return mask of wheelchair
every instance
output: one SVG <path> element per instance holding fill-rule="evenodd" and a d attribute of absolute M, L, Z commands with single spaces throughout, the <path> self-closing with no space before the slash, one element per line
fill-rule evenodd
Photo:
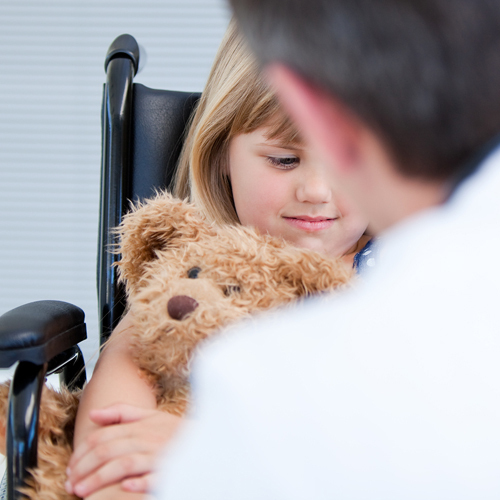
<path fill-rule="evenodd" d="M 132 81 L 139 68 L 139 46 L 131 35 L 120 35 L 110 46 L 105 59 L 106 82 L 104 86 L 101 122 L 102 132 L 102 148 L 99 232 L 97 263 L 97 283 L 100 345 L 102 346 L 118 323 L 126 307 L 124 289 L 118 282 L 117 269 L 113 264 L 119 260 L 119 255 L 107 251 L 114 242 L 112 229 L 118 226 L 122 217 L 130 209 L 130 202 L 144 200 L 154 195 L 156 191 L 170 188 L 187 126 L 201 94 L 152 89 Z M 18 490 L 24 484 L 31 468 L 37 466 L 37 438 L 39 409 L 42 387 L 48 374 L 59 373 L 60 383 L 72 390 L 82 388 L 86 381 L 85 368 L 82 354 L 77 344 L 86 339 L 85 314 L 79 307 L 64 302 L 45 300 L 22 305 L 0 316 L 0 368 L 8 368 L 18 363 L 10 386 L 6 442 L 7 467 L 3 483 L 4 494 L 0 498 L 15 500 L 23 497 Z"/>

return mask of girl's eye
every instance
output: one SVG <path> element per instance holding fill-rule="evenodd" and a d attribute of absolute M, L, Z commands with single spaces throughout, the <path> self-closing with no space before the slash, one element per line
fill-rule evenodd
<path fill-rule="evenodd" d="M 187 274 L 188 278 L 193 279 L 199 278 L 198 277 L 198 276 L 201 270 L 199 267 L 194 267 L 190 269 Z"/>
<path fill-rule="evenodd" d="M 298 166 L 300 162 L 299 158 L 295 156 L 266 156 L 267 160 L 273 167 L 281 169 L 286 170 L 292 169 Z"/>

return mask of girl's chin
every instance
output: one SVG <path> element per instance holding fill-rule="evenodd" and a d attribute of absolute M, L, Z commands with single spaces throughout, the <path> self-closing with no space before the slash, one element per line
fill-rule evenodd
<path fill-rule="evenodd" d="M 330 242 L 323 241 L 319 238 L 309 237 L 297 238 L 297 237 L 288 239 L 284 238 L 296 247 L 314 251 L 322 254 L 330 258 L 334 258 L 345 257 L 345 254 L 350 252 L 351 245 L 343 245 L 345 246 L 334 245 Z"/>
<path fill-rule="evenodd" d="M 350 247 L 349 245 L 345 250 L 343 246 L 336 245 L 332 245 L 332 238 L 330 234 L 330 241 L 326 241 L 324 233 L 304 231 L 300 231 L 287 225 L 285 226 L 282 225 L 278 226 L 274 226 L 273 230 L 268 230 L 267 233 L 285 240 L 289 243 L 299 248 L 315 251 L 331 258 L 335 258 L 343 255 Z"/>
<path fill-rule="evenodd" d="M 306 238 L 294 238 L 287 240 L 296 247 L 314 251 L 326 255 L 330 257 L 335 257 L 339 254 L 334 252 L 336 251 L 328 247 L 326 243 L 316 238 L 308 237 L 310 238 L 304 237 Z"/>

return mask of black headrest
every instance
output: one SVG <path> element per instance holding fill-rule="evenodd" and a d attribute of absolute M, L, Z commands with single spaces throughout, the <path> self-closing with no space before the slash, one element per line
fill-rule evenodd
<path fill-rule="evenodd" d="M 151 197 L 156 189 L 169 188 L 177 163 L 189 118 L 201 94 L 151 89 L 141 84 L 134 84 L 133 89 L 132 132 L 132 148 L 133 154 L 131 170 L 131 199 L 135 200 Z"/>

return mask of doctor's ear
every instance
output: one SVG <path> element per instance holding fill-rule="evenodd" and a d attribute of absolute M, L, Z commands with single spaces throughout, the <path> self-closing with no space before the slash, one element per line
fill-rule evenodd
<path fill-rule="evenodd" d="M 268 80 L 276 92 L 283 106 L 294 122 L 307 142 L 320 153 L 324 160 L 340 173 L 354 167 L 358 160 L 358 154 L 363 126 L 356 116 L 334 96 L 306 80 L 300 75 L 286 66 L 279 64 L 272 64 L 266 70 Z"/>

